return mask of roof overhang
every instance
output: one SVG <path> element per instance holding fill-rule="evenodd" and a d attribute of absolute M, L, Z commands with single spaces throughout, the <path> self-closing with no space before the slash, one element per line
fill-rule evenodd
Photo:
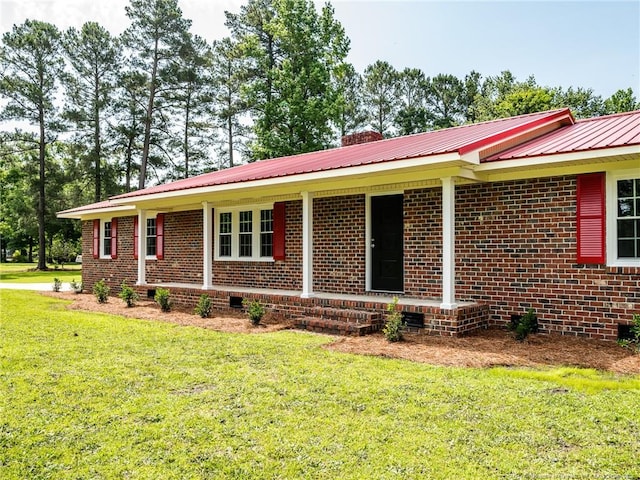
<path fill-rule="evenodd" d="M 457 152 L 440 155 L 399 160 L 381 163 L 265 179 L 157 193 L 123 198 L 115 198 L 111 200 L 114 205 L 132 205 L 141 209 L 180 209 L 186 206 L 194 206 L 206 201 L 214 203 L 246 200 L 261 198 L 277 198 L 292 197 L 299 198 L 300 192 L 306 191 L 321 195 L 326 191 L 352 190 L 356 188 L 363 188 L 407 182 L 426 181 L 440 178 L 444 175 L 454 176 L 458 170 L 469 167 L 469 162 L 461 158 Z"/>
<path fill-rule="evenodd" d="M 58 212 L 56 216 L 60 218 L 77 219 L 87 219 L 115 217 L 131 215 L 135 210 L 135 206 L 131 205 L 115 205 L 111 205 L 99 208 L 89 208 L 85 209 L 79 208 Z"/>

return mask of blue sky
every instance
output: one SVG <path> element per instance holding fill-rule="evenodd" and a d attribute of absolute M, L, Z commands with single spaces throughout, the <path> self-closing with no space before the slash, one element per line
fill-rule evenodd
<path fill-rule="evenodd" d="M 530 1 L 384 1 L 340 0 L 333 2 L 337 18 L 343 25 L 351 41 L 350 60 L 361 73 L 367 65 L 379 59 L 388 61 L 398 69 L 419 67 L 429 76 L 447 72 L 462 78 L 473 69 L 487 77 L 509 69 L 520 81 L 533 74 L 540 85 L 551 86 L 592 88 L 596 94 L 607 97 L 620 88 L 633 87 L 636 97 L 640 97 L 640 0 L 620 1 Z M 98 21 L 113 33 L 120 33 L 128 23 L 124 10 L 127 0 L 0 0 L 0 32 L 10 31 L 12 25 L 30 18 L 48 21 L 60 27 L 79 26 L 90 20 Z M 224 25 L 224 10 L 236 12 L 244 2 L 236 0 L 178 0 L 185 16 L 193 20 L 193 31 L 210 41 L 228 34 Z"/>

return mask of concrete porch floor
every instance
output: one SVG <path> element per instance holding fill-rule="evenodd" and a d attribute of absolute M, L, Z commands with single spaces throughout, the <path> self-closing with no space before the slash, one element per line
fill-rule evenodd
<path fill-rule="evenodd" d="M 434 308 L 440 308 L 441 300 L 436 298 L 428 299 L 422 299 L 410 297 L 404 297 L 402 293 L 371 292 L 370 294 L 359 295 L 321 292 L 315 292 L 311 298 L 340 301 L 357 302 L 371 302 L 388 304 L 392 302 L 394 297 L 398 296 L 398 305 L 403 306 L 427 307 Z M 158 288 L 173 288 L 194 290 L 198 290 L 204 293 L 213 291 L 235 293 L 244 293 L 250 295 L 283 296 L 288 297 L 301 298 L 302 291 L 291 290 L 258 288 L 218 285 L 214 285 L 206 289 L 198 284 L 172 283 L 149 283 L 140 287 Z M 457 304 L 458 308 L 471 307 L 478 304 L 475 302 L 465 302 L 459 301 Z"/>

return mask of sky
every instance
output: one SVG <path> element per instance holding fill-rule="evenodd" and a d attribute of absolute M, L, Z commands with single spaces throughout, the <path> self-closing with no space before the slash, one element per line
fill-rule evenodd
<path fill-rule="evenodd" d="M 640 98 L 640 0 L 612 1 L 448 1 L 416 0 L 412 1 L 334 0 L 332 5 L 352 44 L 348 59 L 360 73 L 377 60 L 386 60 L 399 70 L 409 67 L 422 69 L 428 77 L 443 73 L 461 78 L 474 69 L 484 77 L 500 74 L 502 70 L 510 70 L 519 81 L 533 74 L 538 84 L 551 87 L 580 87 L 593 89 L 594 93 L 606 98 L 619 89 L 633 88 L 636 98 Z M 121 33 L 129 23 L 124 7 L 129 4 L 128 0 L 0 0 L 0 33 L 10 31 L 13 25 L 32 19 L 47 21 L 63 29 L 73 26 L 79 28 L 85 21 L 97 21 L 115 35 Z M 184 16 L 192 21 L 192 31 L 210 41 L 228 36 L 224 23 L 224 10 L 237 13 L 246 1 L 232 0 L 177 0 Z"/>

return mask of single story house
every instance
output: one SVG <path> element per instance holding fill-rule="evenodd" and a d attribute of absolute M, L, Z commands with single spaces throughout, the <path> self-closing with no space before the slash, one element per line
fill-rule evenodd
<path fill-rule="evenodd" d="M 209 294 L 218 308 L 241 307 L 243 299 L 256 299 L 307 328 L 355 333 L 378 328 L 384 319 L 385 306 L 396 296 L 410 326 L 428 332 L 454 336 L 486 325 L 502 325 L 533 307 L 543 331 L 615 340 L 640 310 L 640 111 L 576 121 L 567 108 L 383 140 L 372 131 L 349 136 L 339 148 L 256 162 L 115 196 L 109 200 L 60 212 L 59 217 L 81 219 L 83 236 L 83 284 L 89 289 L 102 277 L 116 291 L 123 280 L 149 296 L 160 286 L 170 288 L 173 300 L 192 307 L 203 292 Z"/>

